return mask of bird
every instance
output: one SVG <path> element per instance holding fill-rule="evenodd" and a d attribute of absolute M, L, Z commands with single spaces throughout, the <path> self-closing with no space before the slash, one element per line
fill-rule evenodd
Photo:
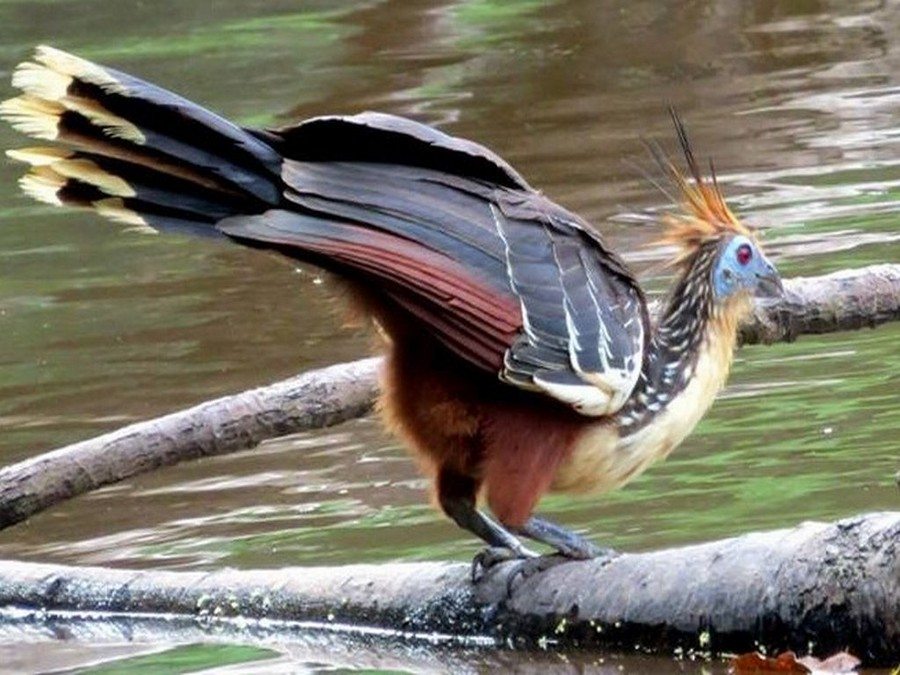
<path fill-rule="evenodd" d="M 783 283 L 756 235 L 729 209 L 711 163 L 708 174 L 701 171 L 679 116 L 672 114 L 687 173 L 657 149 L 657 157 L 672 187 L 672 207 L 659 218 L 675 278 L 655 321 L 636 275 L 591 224 L 537 191 L 507 162 L 484 146 L 406 118 L 378 112 L 313 117 L 278 129 L 245 128 L 159 86 L 48 46 L 41 46 L 13 71 L 12 83 L 22 94 L 0 104 L 0 116 L 24 134 L 51 144 L 6 151 L 10 158 L 30 165 L 19 184 L 27 196 L 53 205 L 83 207 L 135 228 L 225 239 L 320 266 L 348 286 L 351 305 L 373 322 L 384 339 L 380 407 L 386 427 L 402 439 L 430 481 L 435 505 L 453 522 L 508 558 L 527 560 L 537 555 L 523 540 L 541 543 L 563 560 L 595 558 L 605 552 L 586 537 L 535 513 L 542 497 L 551 492 L 595 495 L 620 487 L 677 447 L 705 414 L 728 377 L 739 325 L 752 311 L 754 298 L 779 296 Z"/>

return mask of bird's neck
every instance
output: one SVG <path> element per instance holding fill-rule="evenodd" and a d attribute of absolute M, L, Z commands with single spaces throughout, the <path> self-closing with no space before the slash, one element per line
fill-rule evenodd
<path fill-rule="evenodd" d="M 678 399 L 690 398 L 691 402 L 681 401 L 682 405 L 690 405 L 691 413 L 698 412 L 702 416 L 725 381 L 730 367 L 739 322 L 749 306 L 748 298 L 740 297 L 716 304 L 710 280 L 716 252 L 710 247 L 697 252 L 677 280 L 665 303 L 664 309 L 650 340 L 638 382 L 632 394 L 617 416 L 620 429 L 628 435 L 638 432 L 655 420 Z"/>

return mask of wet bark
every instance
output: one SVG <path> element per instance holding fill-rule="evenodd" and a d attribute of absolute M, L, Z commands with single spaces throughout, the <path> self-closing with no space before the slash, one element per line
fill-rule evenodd
<path fill-rule="evenodd" d="M 805 523 L 792 529 L 750 534 L 720 541 L 655 552 L 621 555 L 609 561 L 570 561 L 525 579 L 511 579 L 516 563 L 498 565 L 478 584 L 471 583 L 468 563 L 411 563 L 269 570 L 222 570 L 211 572 L 137 571 L 0 561 L 0 608 L 18 608 L 14 614 L 0 614 L 0 624 L 28 616 L 28 622 L 69 620 L 137 623 L 165 616 L 169 626 L 185 625 L 218 633 L 223 625 L 251 637 L 259 628 L 288 636 L 304 621 L 304 629 L 363 631 L 374 628 L 432 639 L 442 635 L 472 646 L 481 640 L 497 646 L 534 647 L 563 651 L 592 648 L 700 655 L 751 651 L 763 647 L 771 653 L 787 649 L 823 656 L 845 648 L 869 665 L 892 665 L 900 661 L 900 512 L 869 514 L 832 523 Z"/>
<path fill-rule="evenodd" d="M 817 334 L 874 327 L 883 323 L 900 319 L 900 264 L 880 264 L 858 269 L 848 269 L 817 277 L 799 277 L 785 280 L 785 298 L 775 305 L 758 308 L 753 321 L 744 326 L 741 332 L 742 344 L 769 343 L 780 341 L 792 341 L 802 334 Z"/>
<path fill-rule="evenodd" d="M 95 489 L 159 467 L 204 456 L 229 453 L 254 447 L 263 440 L 330 425 L 370 412 L 378 392 L 377 374 L 379 359 L 368 359 L 318 370 L 282 382 L 215 400 L 153 420 L 143 422 L 0 469 L 0 529 L 11 526 L 54 504 Z M 900 318 L 900 265 L 884 264 L 817 277 L 786 280 L 786 298 L 779 304 L 760 309 L 741 335 L 743 343 L 789 341 L 804 333 L 819 333 L 871 326 Z"/>

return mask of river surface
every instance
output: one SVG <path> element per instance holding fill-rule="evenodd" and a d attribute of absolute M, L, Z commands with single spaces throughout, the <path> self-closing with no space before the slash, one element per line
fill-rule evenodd
<path fill-rule="evenodd" d="M 765 228 L 765 242 L 785 277 L 900 260 L 900 4 L 865 0 L 554 1 L 526 0 L 280 1 L 0 0 L 0 89 L 7 96 L 10 70 L 37 43 L 53 44 L 170 87 L 246 125 L 281 125 L 311 115 L 371 109 L 406 115 L 491 146 L 546 194 L 592 221 L 658 291 L 665 287 L 655 225 L 638 222 L 666 200 L 642 174 L 651 165 L 642 138 L 675 148 L 666 106 L 674 105 L 688 123 L 699 156 L 712 156 L 733 207 L 751 224 Z M 0 462 L 9 463 L 137 421 L 325 365 L 369 355 L 375 343 L 369 329 L 348 324 L 338 289 L 311 268 L 218 242 L 140 235 L 90 215 L 30 203 L 15 189 L 20 167 L 4 161 L 0 171 Z M 589 500 L 552 497 L 543 511 L 615 548 L 639 551 L 900 506 L 894 475 L 900 467 L 900 325 L 740 350 L 728 387 L 692 436 L 669 458 L 617 493 Z M 271 442 L 255 450 L 157 471 L 70 501 L 0 534 L 0 558 L 160 569 L 213 569 L 472 557 L 476 544 L 428 507 L 426 486 L 399 445 L 372 418 Z M 0 635 L 0 669 L 32 671 L 101 662 L 124 669 L 148 663 L 177 672 L 184 662 L 223 672 L 332 672 L 334 668 L 441 669 L 438 655 L 420 661 L 328 660 L 329 649 L 299 649 L 288 644 L 193 646 L 112 636 L 65 640 L 38 633 L 27 643 Z M 720 666 L 628 659 L 591 655 L 574 662 L 482 654 L 458 659 L 460 670 L 561 668 L 624 672 L 705 672 Z M 0 127 L 0 148 L 28 144 L 5 126 Z"/>

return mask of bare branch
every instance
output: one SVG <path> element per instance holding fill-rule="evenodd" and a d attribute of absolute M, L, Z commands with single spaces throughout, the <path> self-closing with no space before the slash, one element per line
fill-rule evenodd
<path fill-rule="evenodd" d="M 313 371 L 264 387 L 217 399 L 155 419 L 130 425 L 110 433 L 52 451 L 4 468 L 0 470 L 0 529 L 10 526 L 56 503 L 154 469 L 205 456 L 225 454 L 254 447 L 264 440 L 310 429 L 326 427 L 364 415 L 370 411 L 377 395 L 380 358 L 370 358 Z"/>

